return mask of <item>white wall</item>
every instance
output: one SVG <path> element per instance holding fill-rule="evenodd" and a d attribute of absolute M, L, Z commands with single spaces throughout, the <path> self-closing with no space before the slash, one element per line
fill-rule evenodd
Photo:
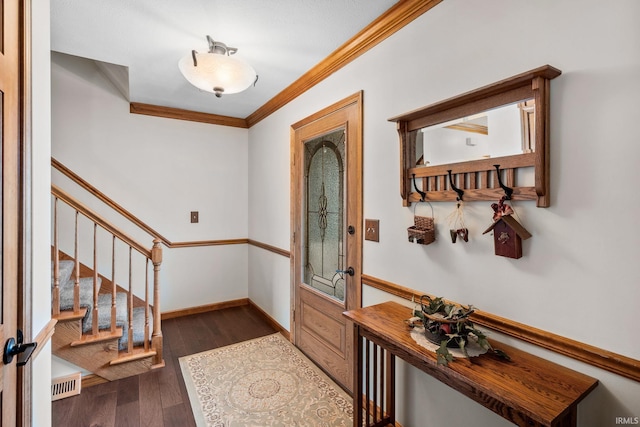
<path fill-rule="evenodd" d="M 31 53 L 32 77 L 32 149 L 31 153 L 32 171 L 32 194 L 31 198 L 32 212 L 32 272 L 32 329 L 34 336 L 46 327 L 51 318 L 50 281 L 50 246 L 49 242 L 50 230 L 50 201 L 51 103 L 50 53 L 50 27 L 49 0 L 33 0 L 32 5 L 32 49 Z M 31 362 L 32 374 L 32 426 L 43 427 L 51 426 L 51 345 L 47 344 Z"/>
<path fill-rule="evenodd" d="M 289 145 L 289 125 L 295 122 L 284 124 L 282 120 L 272 119 L 281 115 L 280 110 L 267 119 L 252 127 L 249 131 L 250 146 L 249 155 L 249 191 L 250 209 L 248 226 L 250 238 L 285 250 L 289 250 L 290 222 L 289 180 L 290 168 Z M 290 262 L 289 258 L 252 247 L 249 252 L 249 298 L 262 308 L 284 328 L 290 329 Z"/>
<path fill-rule="evenodd" d="M 635 339 L 640 318 L 640 272 L 637 219 L 640 199 L 632 190 L 640 178 L 637 162 L 640 152 L 633 124 L 640 113 L 637 97 L 640 92 L 640 28 L 636 22 L 640 12 L 640 3 L 632 0 L 603 3 L 598 1 L 447 0 L 250 130 L 249 173 L 250 202 L 249 237 L 285 249 L 289 247 L 289 131 L 291 124 L 362 89 L 364 93 L 364 218 L 380 218 L 380 243 L 364 242 L 364 273 L 412 288 L 476 306 L 482 310 L 640 360 L 640 348 Z M 524 257 L 516 260 L 493 256 L 492 236 L 480 234 L 491 222 L 490 202 L 468 202 L 465 216 L 471 241 L 451 244 L 444 219 L 455 208 L 453 203 L 434 203 L 439 240 L 428 247 L 408 244 L 405 229 L 412 224 L 412 209 L 402 207 L 398 187 L 398 136 L 388 118 L 546 64 L 554 65 L 564 73 L 551 82 L 551 208 L 536 208 L 534 202 L 515 202 L 514 207 L 533 237 L 524 242 Z M 401 407 L 399 421 L 406 426 L 424 425 L 427 416 L 430 426 L 470 425 L 489 426 L 506 425 L 503 419 L 411 367 L 404 367 L 400 376 Z M 513 342 L 517 346 L 600 379 L 601 385 L 579 406 L 579 425 L 590 427 L 613 425 L 617 416 L 640 416 L 640 384 L 610 373 L 523 343 Z M 275 256 L 267 263 L 264 251 L 249 251 L 249 296 L 284 325 L 288 325 L 289 259 Z M 390 299 L 389 295 L 364 287 L 364 306 Z M 281 304 L 269 303 L 274 296 L 283 299 Z"/>
<path fill-rule="evenodd" d="M 93 61 L 53 52 L 52 57 L 52 156 L 100 190 L 172 242 L 246 238 L 247 234 L 247 163 L 248 131 L 243 129 L 130 114 L 128 100 L 99 72 Z M 161 272 L 161 312 L 247 297 L 247 245 L 224 246 L 169 249 L 163 246 L 164 256 Z M 149 248 L 153 238 L 129 225 L 119 217 L 73 185 L 59 173 L 53 171 L 52 182 L 86 203 Z M 199 224 L 190 224 L 190 211 L 199 211 Z"/>

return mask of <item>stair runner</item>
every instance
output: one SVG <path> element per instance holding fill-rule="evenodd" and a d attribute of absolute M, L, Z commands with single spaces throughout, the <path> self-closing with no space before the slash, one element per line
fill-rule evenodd
<path fill-rule="evenodd" d="M 74 261 L 64 260 L 59 262 L 60 284 L 60 310 L 72 310 L 74 301 L 74 280 L 70 278 L 74 268 Z M 80 295 L 80 307 L 89 309 L 82 322 L 83 333 L 91 333 L 93 312 L 93 277 L 79 279 Z M 128 335 L 127 331 L 128 325 L 127 292 L 116 292 L 116 325 L 123 328 L 123 334 L 118 343 L 119 350 L 125 350 L 128 345 Z M 98 329 L 111 329 L 111 312 L 112 294 L 98 294 Z M 145 307 L 133 307 L 133 346 L 144 344 Z M 151 310 L 149 316 L 149 327 L 154 324 Z M 100 287 L 101 280 L 98 276 L 98 290 Z M 52 263 L 52 288 L 54 283 Z"/>

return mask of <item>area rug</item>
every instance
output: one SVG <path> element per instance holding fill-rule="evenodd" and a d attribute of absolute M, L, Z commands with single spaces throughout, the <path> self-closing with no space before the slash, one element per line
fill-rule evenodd
<path fill-rule="evenodd" d="M 271 335 L 180 358 L 179 362 L 181 367 L 197 426 L 232 427 L 262 427 L 266 426 L 289 427 L 315 427 L 352 426 L 353 407 L 351 398 L 294 346 L 278 333 Z"/>

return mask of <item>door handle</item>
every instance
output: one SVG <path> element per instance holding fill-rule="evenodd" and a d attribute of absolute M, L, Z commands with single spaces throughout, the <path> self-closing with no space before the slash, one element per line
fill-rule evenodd
<path fill-rule="evenodd" d="M 18 328 L 16 340 L 12 337 L 8 339 L 4 348 L 3 359 L 4 365 L 11 363 L 15 355 L 18 355 L 17 366 L 23 366 L 27 363 L 33 352 L 37 346 L 37 343 L 23 343 L 23 333 Z"/>
<path fill-rule="evenodd" d="M 336 273 L 345 273 L 351 276 L 354 276 L 355 272 L 353 268 L 354 267 L 348 267 L 348 269 L 344 270 L 336 270 Z"/>

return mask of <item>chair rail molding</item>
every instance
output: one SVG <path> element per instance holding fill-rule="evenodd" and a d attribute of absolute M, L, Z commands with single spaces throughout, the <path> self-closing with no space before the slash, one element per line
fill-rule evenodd
<path fill-rule="evenodd" d="M 538 346 L 619 375 L 640 382 L 640 360 L 635 359 L 555 334 L 480 310 L 476 310 L 471 316 L 475 323 L 501 333 Z M 371 276 L 362 274 L 362 283 L 385 292 L 410 301 L 418 301 L 421 295 L 425 293 Z"/>

